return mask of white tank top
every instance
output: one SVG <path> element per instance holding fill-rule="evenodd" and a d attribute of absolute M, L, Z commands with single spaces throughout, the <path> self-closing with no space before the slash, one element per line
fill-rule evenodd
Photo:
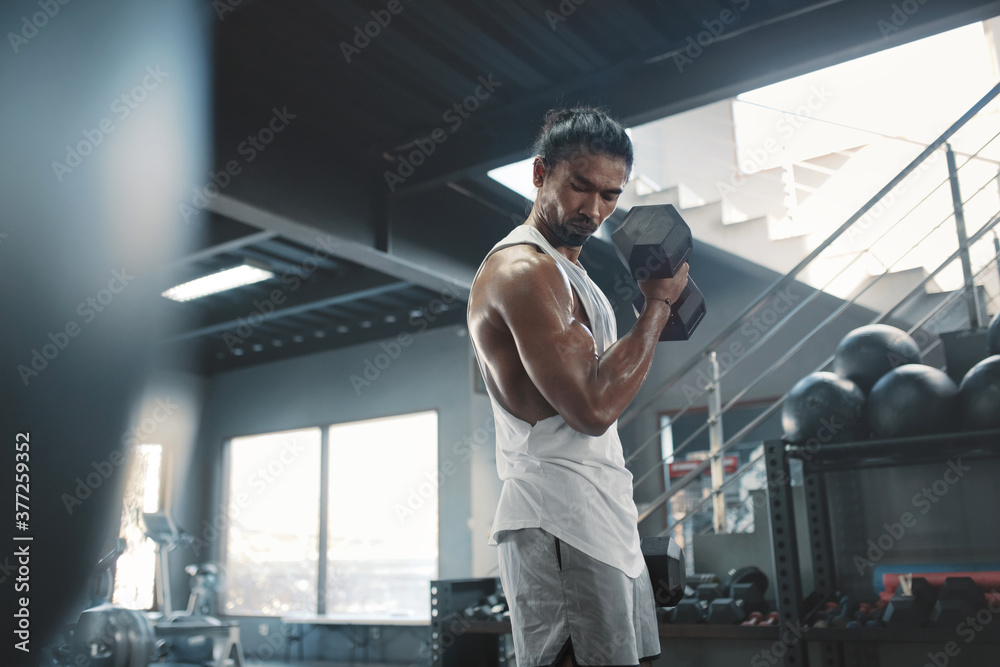
<path fill-rule="evenodd" d="M 632 476 L 625 466 L 616 421 L 602 436 L 593 437 L 575 431 L 557 414 L 531 425 L 506 411 L 490 393 L 495 420 L 498 472 L 503 485 L 489 543 L 495 546 L 502 531 L 538 527 L 596 559 L 619 569 L 632 578 L 638 577 L 644 566 L 637 527 L 637 512 L 632 495 Z M 612 306 L 583 269 L 558 253 L 534 227 L 523 225 L 516 228 L 493 248 L 487 256 L 512 245 L 533 244 L 552 257 L 568 279 L 586 311 L 599 355 L 618 339 Z"/>

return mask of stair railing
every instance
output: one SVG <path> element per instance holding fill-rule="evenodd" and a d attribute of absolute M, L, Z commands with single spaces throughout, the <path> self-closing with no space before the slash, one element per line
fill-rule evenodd
<path fill-rule="evenodd" d="M 852 299 L 842 301 L 836 309 L 769 368 L 758 376 L 725 404 L 719 413 L 724 413 L 739 402 L 747 393 L 761 383 L 772 371 L 797 353 L 812 337 L 858 301 L 867 292 L 907 258 L 909 254 L 918 248 L 953 218 L 953 214 L 949 214 L 927 232 L 902 255 L 856 294 Z M 717 390 L 717 383 L 733 370 L 740 362 L 748 358 L 769 340 L 803 308 L 825 292 L 828 287 L 864 256 L 870 254 L 870 249 L 866 249 L 845 265 L 821 287 L 816 288 L 782 319 L 773 326 L 751 347 L 713 381 Z M 934 193 L 951 181 L 947 178 L 933 188 L 895 223 L 883 231 L 870 245 L 875 245 L 898 227 Z M 691 434 L 678 446 L 674 448 L 673 457 L 681 453 L 696 440 L 711 425 L 707 422 Z M 935 272 L 922 280 L 884 319 L 889 318 L 901 305 L 920 293 L 919 289 L 925 287 L 939 272 Z M 994 178 L 990 177 L 962 203 L 967 204 L 993 184 Z M 657 466 L 646 471 L 633 482 L 636 487 L 661 468 Z M 999 131 L 961 166 L 968 164 L 988 144 L 1000 137 Z M 642 443 L 638 451 L 659 437 L 658 431 Z M 691 407 L 693 402 L 674 415 L 674 419 L 679 419 Z M 945 264 L 963 255 L 961 247 Z M 965 247 L 982 238 L 980 234 L 973 240 L 968 240 Z"/>
<path fill-rule="evenodd" d="M 619 422 L 619 427 L 625 427 L 647 412 L 661 398 L 708 357 L 712 355 L 734 334 L 763 312 L 772 299 L 796 283 L 796 278 L 933 154 L 1000 94 L 999 83 L 926 148 L 821 244 L 796 265 L 792 270 L 772 283 L 707 345 L 645 399 L 642 404 L 630 410 Z M 751 390 L 796 353 L 820 330 L 849 307 L 910 253 L 956 214 L 952 213 L 934 227 L 919 241 L 850 299 L 845 300 L 828 316 L 718 410 L 713 412 L 709 421 L 673 450 L 673 454 L 645 472 L 633 482 L 637 487 L 693 443 L 700 434 Z M 700 477 L 702 473 L 738 444 L 751 432 L 780 409 L 784 395 L 726 441 L 721 447 L 713 446 L 711 455 L 641 510 L 639 520 L 643 520 Z M 994 230 L 1000 218 L 995 217 L 966 240 L 960 232 L 960 247 L 895 305 L 875 318 L 875 323 L 887 320 L 904 304 L 921 292 L 931 280 L 956 259 L 963 261 L 966 290 L 970 285 L 971 268 L 968 261 L 968 248 Z M 715 376 L 715 382 L 757 351 L 810 302 L 825 293 L 825 289 L 866 254 L 876 259 L 869 248 L 859 252 L 831 278 L 767 329 L 754 344 L 721 374 Z M 952 182 L 953 194 L 958 191 L 954 183 L 960 168 L 950 164 L 951 174 L 875 240 L 872 246 L 894 229 L 946 182 Z M 699 509 L 718 496 L 723 486 L 739 478 L 753 467 L 755 460 L 743 465 L 727 482 L 714 485 L 712 494 L 694 506 Z M 627 463 L 661 437 L 662 429 L 658 429 L 629 454 Z M 955 209 L 961 217 L 961 204 L 966 204 L 982 192 L 994 181 L 994 176 L 963 201 L 955 196 Z M 964 162 L 963 167 L 998 137 L 999 132 Z M 693 399 L 673 417 L 678 418 L 694 405 Z M 937 306 L 936 313 L 954 298 L 954 294 Z M 672 530 L 682 520 L 672 523 L 664 532 Z M 921 326 L 934 315 L 927 315 L 917 327 Z M 831 357 L 817 369 L 822 369 L 832 361 Z M 981 275 L 986 269 L 985 265 L 976 275 Z M 685 518 L 693 515 L 694 508 Z"/>
<path fill-rule="evenodd" d="M 954 291 L 948 295 L 924 316 L 908 329 L 908 333 L 912 334 L 964 297 L 964 291 Z M 674 531 L 677 527 L 702 512 L 713 499 L 713 493 L 695 503 L 684 516 L 670 523 L 658 534 L 663 537 Z M 763 452 L 742 465 L 728 478 L 721 484 L 721 489 L 737 481 L 763 460 Z M 902 303 L 913 296 L 942 270 L 961 256 L 957 250 L 943 262 L 903 299 Z M 742 440 L 740 436 L 750 432 L 767 417 L 758 417 L 759 422 L 752 422 L 724 444 L 722 450 L 727 451 Z M 979 278 L 996 266 L 1000 266 L 1000 249 L 995 255 L 974 274 L 974 278 Z M 972 243 L 984 237 L 986 233 L 1000 226 L 1000 212 L 982 230 L 968 240 Z M 640 512 L 640 521 L 647 517 L 662 503 L 659 497 Z M 872 323 L 881 323 L 889 319 L 897 306 L 880 314 Z M 925 355 L 941 344 L 941 339 L 937 338 L 920 351 Z M 812 371 L 826 370 L 832 363 L 834 358 L 832 354 Z M 780 408 L 788 393 L 769 406 L 768 417 L 775 410 Z M 699 470 L 691 470 L 691 475 L 705 471 L 711 462 L 707 460 L 699 465 Z M 679 482 L 664 494 L 664 501 L 679 491 L 674 491 Z M 686 476 L 680 481 L 689 483 Z"/>

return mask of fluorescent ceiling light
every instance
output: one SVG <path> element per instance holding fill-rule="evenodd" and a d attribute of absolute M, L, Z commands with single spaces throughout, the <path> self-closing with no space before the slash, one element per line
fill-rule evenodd
<path fill-rule="evenodd" d="M 238 287 L 251 284 L 274 277 L 274 273 L 245 264 L 202 277 L 171 288 L 161 294 L 165 297 L 180 302 L 184 302 Z"/>

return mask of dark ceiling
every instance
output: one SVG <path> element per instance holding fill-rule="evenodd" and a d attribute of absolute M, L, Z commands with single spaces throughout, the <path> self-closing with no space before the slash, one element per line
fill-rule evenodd
<path fill-rule="evenodd" d="M 233 161 L 241 168 L 204 209 L 201 246 L 176 264 L 166 282 L 174 283 L 249 260 L 271 265 L 277 278 L 186 304 L 170 304 L 189 324 L 169 337 L 167 345 L 195 360 L 198 372 L 209 373 L 462 321 L 465 300 L 476 266 L 489 247 L 526 216 L 526 200 L 487 178 L 487 170 L 525 157 L 546 109 L 580 103 L 605 106 L 626 125 L 635 125 L 736 95 L 750 89 L 1000 14 L 1000 2 L 961 0 L 901 3 L 916 9 L 907 15 L 890 3 L 855 0 L 673 0 L 669 1 L 531 0 L 492 2 L 467 0 L 303 1 L 245 0 L 216 17 L 214 54 L 215 172 Z M 617 281 L 620 270 L 610 245 L 599 239 L 590 243 L 583 258 L 600 284 Z M 245 324 L 276 289 L 283 303 Z"/>

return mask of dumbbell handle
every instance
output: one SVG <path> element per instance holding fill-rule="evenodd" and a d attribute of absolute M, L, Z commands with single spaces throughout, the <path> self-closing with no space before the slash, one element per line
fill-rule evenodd
<path fill-rule="evenodd" d="M 670 314 L 667 322 L 659 338 L 660 341 L 666 341 L 687 340 L 706 313 L 703 296 L 693 279 L 689 279 L 687 284 L 678 299 L 673 303 L 666 301 L 670 306 Z M 633 305 L 637 316 L 641 313 L 645 303 L 645 297 L 640 291 L 633 301 Z"/>

